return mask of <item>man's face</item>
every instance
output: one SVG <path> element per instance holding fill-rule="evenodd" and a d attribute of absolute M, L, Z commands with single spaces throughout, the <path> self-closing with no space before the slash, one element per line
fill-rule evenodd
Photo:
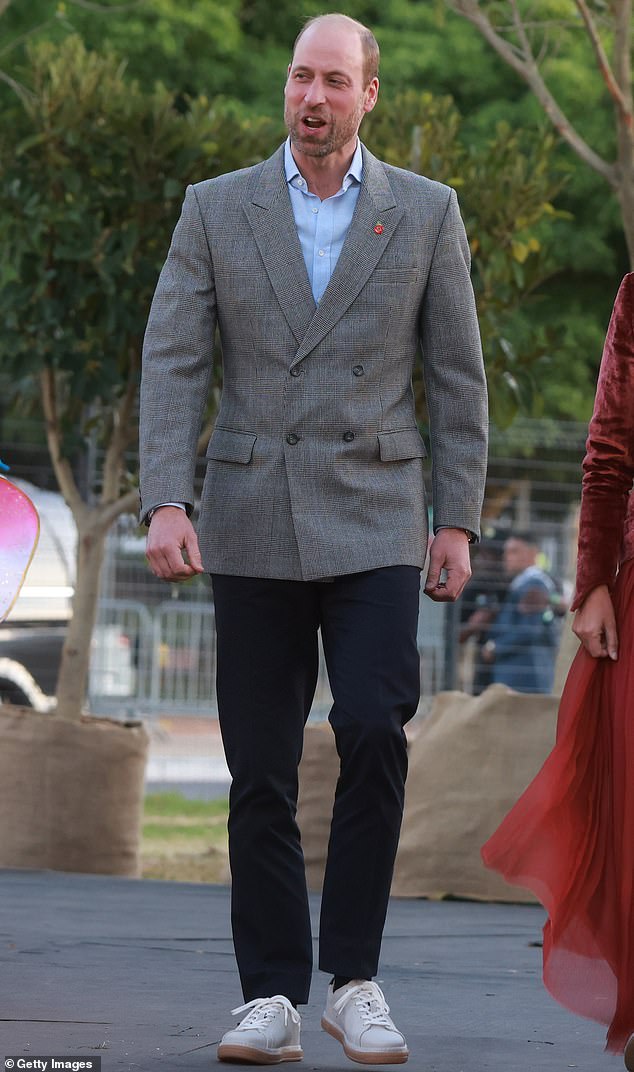
<path fill-rule="evenodd" d="M 537 555 L 537 548 L 519 539 L 511 537 L 504 543 L 504 568 L 507 575 L 513 577 L 517 575 L 527 568 L 535 563 Z"/>
<path fill-rule="evenodd" d="M 378 92 L 378 79 L 374 78 L 364 87 L 362 43 L 358 33 L 354 28 L 333 20 L 311 26 L 301 37 L 289 67 L 285 93 L 285 121 L 294 148 L 303 154 L 314 157 L 325 157 L 340 150 L 353 151 L 362 117 L 375 106 Z"/>

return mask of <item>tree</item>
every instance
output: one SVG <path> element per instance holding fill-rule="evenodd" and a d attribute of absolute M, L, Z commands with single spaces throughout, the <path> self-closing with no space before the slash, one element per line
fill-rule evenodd
<path fill-rule="evenodd" d="M 446 183 L 457 189 L 471 245 L 474 284 L 485 355 L 493 420 L 501 426 L 510 424 L 517 412 L 541 412 L 544 403 L 539 376 L 558 338 L 557 332 L 536 328 L 532 315 L 536 303 L 535 292 L 553 270 L 551 222 L 564 216 L 552 203 L 564 182 L 554 163 L 555 138 L 548 132 L 512 130 L 507 123 L 499 123 L 494 135 L 477 147 L 463 134 L 463 120 L 450 97 L 435 98 L 430 94 L 410 91 L 396 96 L 392 109 L 376 110 L 365 119 L 364 136 L 379 155 L 389 162 Z"/>
<path fill-rule="evenodd" d="M 631 267 L 634 268 L 634 112 L 632 86 L 632 0 L 541 0 L 445 0 L 451 8 L 473 24 L 499 55 L 527 84 L 554 127 L 576 156 L 606 181 L 619 202 Z M 548 62 L 555 51 L 580 34 L 585 35 L 586 52 L 604 86 L 604 94 L 613 111 L 615 156 L 611 159 L 591 145 L 547 83 Z"/>
<path fill-rule="evenodd" d="M 151 91 L 159 76 L 167 87 L 180 94 L 213 96 L 232 91 L 238 66 L 238 58 L 243 41 L 236 8 L 238 0 L 191 0 L 186 4 L 173 0 L 29 0 L 28 5 L 2 0 L 7 6 L 3 23 L 7 44 L 3 50 L 4 65 L 9 76 L 16 80 L 16 69 L 23 60 L 25 45 L 32 41 L 48 40 L 60 44 L 68 35 L 79 34 L 89 50 L 100 50 L 106 45 L 127 61 L 128 69 L 144 89 Z"/>
<path fill-rule="evenodd" d="M 223 94 L 241 102 L 240 118 L 280 114 L 286 64 L 302 17 L 322 10 L 318 0 L 306 0 L 300 16 L 294 0 L 279 0 L 273 11 L 269 0 L 194 0 L 185 7 L 177 0 L 32 0 L 26 5 L 12 2 L 1 19 L 5 42 L 0 61 L 10 79 L 23 84 L 24 43 L 42 40 L 59 42 L 76 29 L 91 50 L 110 44 L 127 63 L 126 71 L 150 92 L 158 73 L 181 109 L 187 109 L 186 96 Z M 604 180 L 559 142 L 549 156 L 549 171 L 564 168 L 568 179 L 554 203 L 574 216 L 573 227 L 563 215 L 541 219 L 539 239 L 549 252 L 548 270 L 530 284 L 531 301 L 521 300 L 500 326 L 510 354 L 511 374 L 526 380 L 522 356 L 532 351 L 535 338 L 550 359 L 547 376 L 539 374 L 539 396 L 548 415 L 570 419 L 590 416 L 601 345 L 617 283 L 628 261 L 617 199 L 605 196 Z M 382 49 L 380 101 L 373 116 L 392 123 L 401 93 L 428 91 L 436 98 L 451 95 L 461 116 L 459 141 L 477 160 L 485 158 L 502 122 L 515 131 L 538 128 L 545 122 L 534 97 L 520 77 L 514 75 L 468 20 L 454 16 L 444 0 L 415 5 L 409 0 L 350 0 L 345 11 L 374 27 Z M 583 35 L 563 29 L 548 61 L 549 83 L 588 142 L 607 158 L 612 153 L 610 99 L 592 70 Z M 504 359 L 496 342 L 487 349 L 487 359 L 495 362 L 494 380 Z M 10 107 L 15 92 L 0 82 L 0 106 Z M 362 137 L 379 154 L 383 147 L 374 140 L 374 126 L 366 126 Z M 459 191 L 465 207 L 472 190 L 466 182 Z M 481 237 L 472 228 L 481 222 L 477 215 L 470 226 L 471 237 Z M 528 274 L 536 260 L 531 257 L 523 270 Z"/>
<path fill-rule="evenodd" d="M 109 527 L 122 512 L 134 512 L 138 500 L 133 477 L 126 469 L 126 453 L 135 443 L 135 413 L 143 332 L 150 301 L 186 184 L 262 158 L 272 139 L 272 124 L 264 120 L 245 122 L 228 105 L 211 108 L 203 98 L 192 102 L 184 115 L 173 108 L 173 96 L 160 86 L 148 95 L 123 75 L 123 65 L 113 54 L 88 53 L 78 37 L 69 37 L 58 47 L 44 43 L 30 49 L 30 91 L 0 130 L 0 317 L 3 323 L 0 354 L 17 394 L 27 394 L 36 383 L 52 462 L 60 489 L 73 514 L 78 530 L 78 557 L 73 612 L 64 647 L 57 689 L 58 712 L 68 719 L 79 719 L 84 701 L 104 542 Z M 81 488 L 76 462 L 91 441 L 100 460 L 97 487 Z"/>

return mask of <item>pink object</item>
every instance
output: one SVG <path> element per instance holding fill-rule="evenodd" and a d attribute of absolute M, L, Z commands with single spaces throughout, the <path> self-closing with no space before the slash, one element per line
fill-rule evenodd
<path fill-rule="evenodd" d="M 7 617 L 16 600 L 37 545 L 39 534 L 39 518 L 36 508 L 26 494 L 6 479 L 0 476 L 0 622 Z"/>

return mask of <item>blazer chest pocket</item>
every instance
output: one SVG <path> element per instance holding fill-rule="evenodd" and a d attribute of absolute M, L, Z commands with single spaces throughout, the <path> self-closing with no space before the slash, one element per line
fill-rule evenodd
<path fill-rule="evenodd" d="M 370 277 L 370 282 L 382 284 L 412 284 L 417 282 L 419 274 L 419 268 L 413 267 L 376 268 Z"/>
<path fill-rule="evenodd" d="M 425 446 L 417 428 L 413 427 L 387 432 L 378 433 L 379 451 L 381 461 L 388 462 L 424 458 L 428 455 Z"/>
<path fill-rule="evenodd" d="M 207 460 L 231 462 L 245 464 L 250 463 L 257 435 L 252 433 L 223 428 L 215 426 L 206 453 Z"/>

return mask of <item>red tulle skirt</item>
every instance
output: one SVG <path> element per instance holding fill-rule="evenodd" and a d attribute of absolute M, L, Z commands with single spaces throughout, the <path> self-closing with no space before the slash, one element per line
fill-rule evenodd
<path fill-rule="evenodd" d="M 508 882 L 531 889 L 543 904 L 549 917 L 544 929 L 543 981 L 554 998 L 572 1011 L 608 1025 L 607 1049 L 621 1052 L 634 1026 L 634 559 L 622 566 L 614 591 L 614 603 L 619 632 L 619 657 L 616 663 L 606 659 L 595 660 L 581 649 L 571 666 L 559 707 L 556 744 L 540 771 L 481 852 L 486 865 L 500 872 Z"/>

